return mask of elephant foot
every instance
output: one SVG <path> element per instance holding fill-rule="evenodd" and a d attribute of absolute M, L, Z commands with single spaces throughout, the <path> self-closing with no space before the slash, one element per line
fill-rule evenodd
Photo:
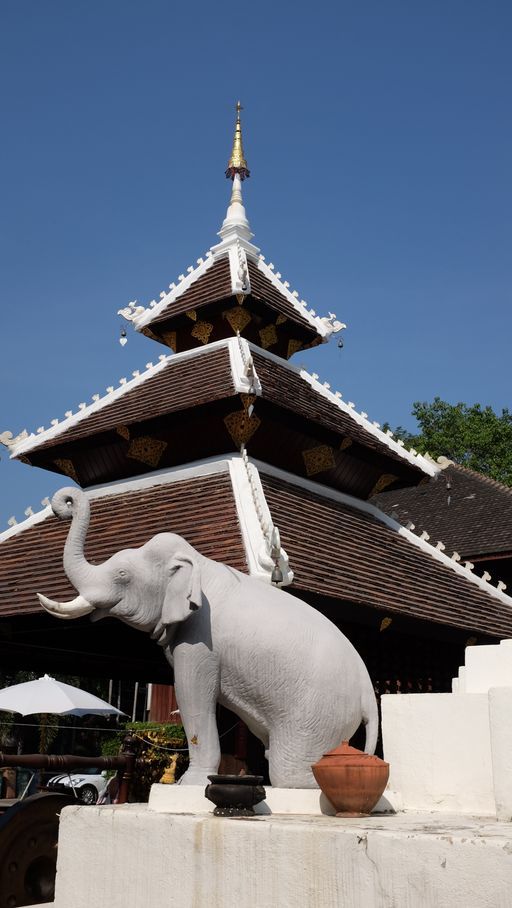
<path fill-rule="evenodd" d="M 216 773 L 216 768 L 211 768 L 207 769 L 190 767 L 179 780 L 178 784 L 185 785 L 199 785 L 205 788 L 210 782 L 208 775 Z"/>

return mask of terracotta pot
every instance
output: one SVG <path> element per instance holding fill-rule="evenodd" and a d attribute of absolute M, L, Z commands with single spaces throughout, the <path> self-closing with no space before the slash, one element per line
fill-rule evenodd
<path fill-rule="evenodd" d="M 375 756 L 367 754 L 349 746 L 348 742 L 343 742 L 340 746 L 324 755 L 311 769 L 320 788 L 335 808 L 337 816 L 354 817 L 368 815 L 377 803 L 385 788 L 389 777 L 389 764 Z"/>

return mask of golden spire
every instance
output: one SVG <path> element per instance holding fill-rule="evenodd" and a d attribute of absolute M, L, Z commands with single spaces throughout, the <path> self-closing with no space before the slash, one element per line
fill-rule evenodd
<path fill-rule="evenodd" d="M 239 100 L 236 105 L 236 110 L 237 114 L 233 144 L 231 155 L 226 172 L 226 177 L 233 180 L 236 174 L 239 174 L 241 181 L 250 176 L 250 174 L 244 154 L 242 141 L 241 122 L 240 113 L 243 108 Z"/>

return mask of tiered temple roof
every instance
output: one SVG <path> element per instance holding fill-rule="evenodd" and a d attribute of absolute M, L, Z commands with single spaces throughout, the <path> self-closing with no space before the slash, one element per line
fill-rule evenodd
<path fill-rule="evenodd" d="M 168 530 L 182 534 L 204 554 L 268 581 L 281 582 L 343 621 L 348 614 L 367 625 L 398 619 L 488 638 L 512 636 L 512 601 L 501 584 L 491 585 L 449 553 L 460 545 L 439 520 L 440 506 L 435 494 L 423 520 L 419 515 L 426 488 L 443 490 L 449 472 L 406 447 L 313 375 L 287 361 L 296 351 L 319 344 L 344 327 L 334 314 L 319 318 L 254 246 L 242 199 L 242 183 L 249 174 L 241 142 L 241 127 L 238 112 L 234 147 L 227 172 L 233 183 L 229 207 L 216 245 L 146 309 L 133 303 L 121 312 L 137 329 L 174 350 L 112 387 L 45 428 L 0 436 L 13 457 L 68 477 L 86 489 L 93 511 L 85 555 L 98 562 L 121 548 L 141 545 L 156 533 Z M 61 601 L 74 595 L 61 566 L 67 528 L 46 508 L 0 535 L 0 615 L 11 622 L 38 615 L 43 629 L 54 625 L 42 612 L 35 595 L 38 589 Z M 384 489 L 390 490 L 385 500 L 397 505 L 405 519 L 413 498 L 416 534 L 366 500 Z M 454 467 L 453 482 L 461 515 L 474 523 L 481 491 L 464 495 L 458 481 L 477 483 Z M 74 631 L 66 629 L 67 648 Z M 488 497 L 498 493 L 485 485 Z M 28 635 L 24 645 L 35 646 Z"/>
<path fill-rule="evenodd" d="M 236 454 L 168 471 L 160 471 L 122 483 L 109 484 L 90 490 L 91 518 L 85 554 L 93 562 L 103 561 L 120 548 L 140 546 L 157 532 L 170 531 L 183 535 L 203 554 L 267 579 L 272 563 L 269 557 L 270 524 L 280 526 L 283 575 L 298 592 L 308 592 L 394 615 L 403 615 L 487 635 L 512 636 L 512 600 L 372 505 L 270 466 Z M 52 598 L 67 599 L 74 593 L 62 569 L 62 552 L 68 526 L 56 519 L 49 507 L 1 535 L 0 590 L 0 615 L 35 613 L 40 609 L 33 591 L 44 589 Z"/>
<path fill-rule="evenodd" d="M 132 475 L 136 472 L 176 465 L 206 456 L 237 450 L 250 440 L 254 456 L 306 476 L 315 475 L 331 486 L 365 497 L 383 487 L 416 484 L 438 469 L 423 457 L 407 450 L 362 414 L 310 374 L 237 337 L 163 359 L 159 363 L 55 425 L 11 444 L 11 455 L 65 475 L 84 485 Z M 282 444 L 275 446 L 275 438 L 280 436 Z"/>

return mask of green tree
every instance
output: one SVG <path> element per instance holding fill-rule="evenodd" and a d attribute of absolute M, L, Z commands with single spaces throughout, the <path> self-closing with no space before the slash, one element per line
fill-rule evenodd
<path fill-rule="evenodd" d="M 479 403 L 469 406 L 464 403 L 450 404 L 437 396 L 432 403 L 416 401 L 413 405 L 412 414 L 416 419 L 419 429 L 418 433 L 412 433 L 399 426 L 393 433 L 421 453 L 428 453 L 433 457 L 445 456 L 457 463 L 482 473 L 512 487 L 512 413 L 505 407 L 499 416 L 490 406 L 482 407 Z"/>

